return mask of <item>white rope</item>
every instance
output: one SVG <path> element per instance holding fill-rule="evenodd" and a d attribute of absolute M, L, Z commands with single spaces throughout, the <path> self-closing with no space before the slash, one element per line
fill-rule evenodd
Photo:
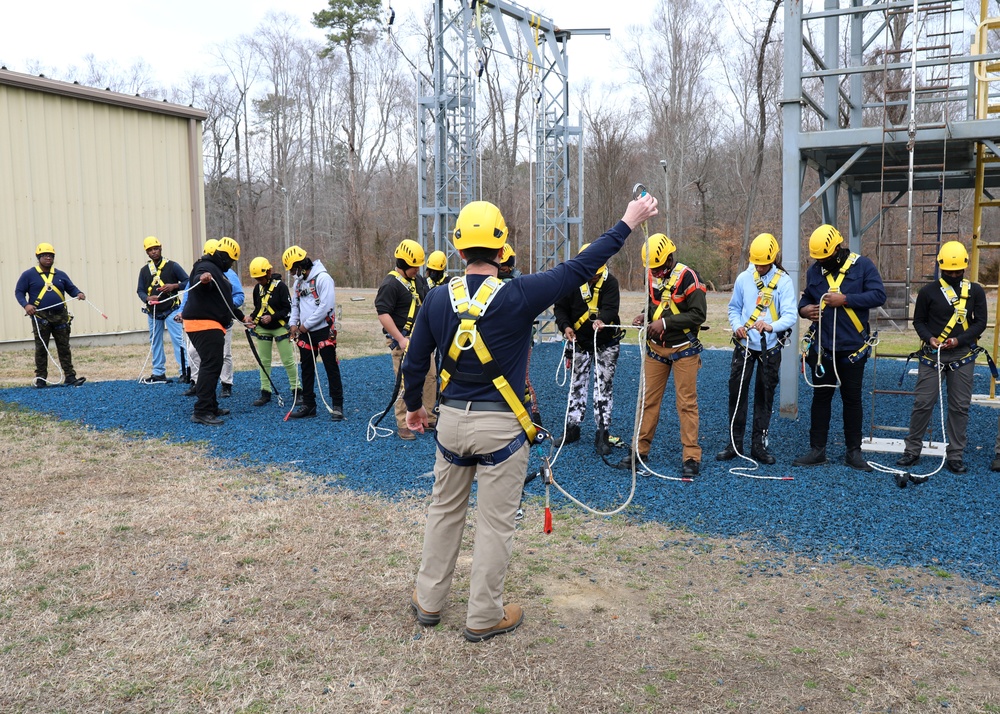
<path fill-rule="evenodd" d="M 57 381 L 51 381 L 46 378 L 40 378 L 48 385 L 56 385 L 62 383 L 65 379 L 65 375 L 61 368 L 60 364 L 53 356 L 47 345 L 48 340 L 43 340 L 41 334 L 39 322 L 38 318 L 32 315 L 37 337 L 40 343 L 41 342 L 49 360 L 55 365 L 60 376 Z M 40 379 L 36 376 L 35 380 Z"/>
<path fill-rule="evenodd" d="M 941 471 L 947 461 L 947 450 L 942 453 L 941 461 L 934 471 L 924 474 L 917 474 L 889 466 L 885 466 L 873 461 L 867 461 L 868 465 L 877 471 L 897 476 L 908 475 L 916 479 L 925 480 Z M 942 438 L 945 438 L 945 420 L 943 396 L 943 379 L 941 357 L 941 343 L 939 342 L 936 352 L 936 367 L 938 378 L 939 406 Z M 919 439 L 923 439 L 922 433 Z"/>

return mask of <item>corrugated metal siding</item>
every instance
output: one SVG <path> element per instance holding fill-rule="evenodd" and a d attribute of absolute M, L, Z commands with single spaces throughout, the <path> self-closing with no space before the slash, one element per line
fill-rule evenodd
<path fill-rule="evenodd" d="M 30 339 L 30 324 L 12 295 L 19 274 L 35 265 L 34 248 L 38 242 L 51 242 L 57 251 L 56 266 L 67 272 L 76 285 L 110 317 L 106 321 L 86 303 L 71 303 L 74 336 L 146 330 L 146 322 L 135 290 L 139 271 L 147 259 L 141 245 L 147 235 L 156 235 L 164 245 L 164 255 L 190 270 L 195 248 L 204 242 L 204 218 L 193 236 L 188 136 L 189 119 L 0 84 L 0 284 L 4 292 L 0 314 L 0 342 Z M 196 142 L 198 197 L 203 200 L 201 124 L 197 121 Z"/>

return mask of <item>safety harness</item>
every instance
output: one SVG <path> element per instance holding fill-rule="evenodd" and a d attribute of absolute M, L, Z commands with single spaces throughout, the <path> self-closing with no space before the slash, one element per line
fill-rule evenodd
<path fill-rule="evenodd" d="M 275 285 L 281 281 L 273 279 L 261 290 L 260 305 L 259 309 L 255 313 L 258 317 L 264 314 L 273 316 L 277 313 L 269 304 Z M 258 334 L 255 330 L 250 331 L 256 339 L 279 342 L 288 339 L 288 334 L 274 336 Z M 286 324 L 286 320 L 276 320 L 278 327 L 284 327 Z"/>
<path fill-rule="evenodd" d="M 782 276 L 787 273 L 777 268 L 775 274 L 769 283 L 765 284 L 761 276 L 754 270 L 754 279 L 758 292 L 755 308 L 743 326 L 745 330 L 749 330 L 758 320 L 761 314 L 765 309 L 769 310 L 773 323 L 780 319 L 774 301 L 773 294 Z M 769 349 L 758 351 L 754 358 L 760 360 L 770 356 L 784 348 L 788 344 L 789 329 L 775 335 L 777 340 L 775 346 Z M 732 340 L 737 347 L 744 348 L 734 334 Z M 747 345 L 745 349 L 753 353 L 749 348 L 749 338 L 747 338 Z M 762 345 L 766 343 L 762 336 Z"/>
<path fill-rule="evenodd" d="M 608 275 L 608 269 L 605 267 L 592 289 L 589 282 L 584 282 L 580 287 L 581 296 L 584 302 L 587 306 L 587 310 L 578 318 L 573 326 L 574 331 L 577 330 L 590 319 L 596 319 L 598 315 L 598 304 L 600 291 Z"/>
<path fill-rule="evenodd" d="M 332 310 L 326 317 L 326 322 L 330 329 L 330 336 L 325 340 L 312 344 L 306 340 L 300 339 L 296 341 L 296 345 L 301 348 L 310 351 L 314 350 L 318 351 L 328 346 L 336 346 L 336 342 L 337 332 L 335 326 L 335 318 Z M 314 301 L 316 306 L 320 306 L 321 301 L 316 288 L 317 277 L 327 271 L 323 270 L 310 280 L 304 282 L 300 279 L 294 289 L 300 300 L 307 295 L 311 295 Z M 265 336 L 260 339 L 267 339 Z M 303 290 L 302 285 L 306 288 Z"/>
<path fill-rule="evenodd" d="M 984 348 L 977 345 L 970 349 L 968 353 L 958 359 L 947 362 L 940 362 L 938 352 L 925 343 L 920 349 L 908 355 L 906 364 L 899 380 L 901 385 L 909 360 L 916 358 L 922 364 L 942 371 L 954 371 L 976 360 L 979 354 L 985 354 L 989 368 L 995 380 L 1000 378 L 995 362 L 989 352 Z M 958 292 L 943 279 L 939 279 L 941 290 L 953 309 L 953 314 L 938 337 L 939 343 L 943 343 L 950 335 L 956 325 L 961 324 L 963 330 L 968 330 L 968 316 L 967 303 L 971 287 L 970 281 L 963 278 Z"/>
<path fill-rule="evenodd" d="M 48 272 L 44 272 L 39 265 L 35 265 L 35 269 L 43 281 L 43 286 L 32 305 L 38 307 L 43 297 L 49 289 L 56 293 L 60 300 L 65 300 L 64 294 L 55 286 L 53 282 L 55 275 L 55 269 Z"/>
<path fill-rule="evenodd" d="M 396 270 L 392 270 L 387 274 L 394 277 L 407 288 L 411 295 L 411 300 L 406 321 L 401 331 L 404 336 L 410 336 L 417 309 L 421 305 L 421 301 L 415 280 L 410 280 L 406 278 Z"/>
<path fill-rule="evenodd" d="M 175 294 L 162 299 L 158 298 L 151 303 L 147 301 L 147 307 L 143 309 L 143 312 L 154 315 L 155 319 L 160 320 L 164 320 L 178 305 L 177 295 Z M 165 285 L 161 275 L 163 269 L 168 265 L 170 261 L 162 258 L 159 267 L 151 260 L 146 264 L 151 276 L 150 284 L 147 287 L 147 297 L 152 297 L 155 288 Z M 149 309 L 150 304 L 153 309 Z M 167 306 L 162 308 L 161 305 Z"/>
<path fill-rule="evenodd" d="M 662 318 L 664 310 L 668 305 L 670 312 L 674 315 L 680 314 L 680 309 L 676 306 L 679 301 L 674 294 L 679 288 L 681 279 L 685 272 L 690 270 L 685 264 L 677 263 L 665 283 L 661 277 L 654 280 L 650 272 L 649 288 L 651 301 L 657 306 L 652 319 L 652 323 Z M 690 344 L 688 347 L 667 357 L 663 357 L 654 352 L 647 343 L 646 354 L 655 360 L 663 363 L 670 364 L 674 361 L 701 353 L 704 347 L 696 335 L 687 329 L 681 329 Z M 701 288 L 700 284 L 695 273 L 691 271 L 695 278 L 695 289 Z M 661 295 L 660 300 L 655 299 L 657 294 Z"/>
<path fill-rule="evenodd" d="M 443 393 L 453 377 L 463 382 L 480 383 L 491 383 L 498 391 L 522 427 L 522 432 L 505 447 L 489 454 L 463 456 L 450 451 L 437 442 L 437 447 L 447 461 L 460 466 L 480 465 L 491 466 L 501 463 L 519 450 L 524 443 L 535 443 L 546 436 L 533 424 L 524 404 L 517 396 L 493 357 L 477 325 L 505 283 L 490 275 L 471 297 L 465 276 L 451 279 L 448 286 L 452 309 L 459 318 L 459 324 L 450 341 L 450 347 L 443 357 L 440 371 L 441 381 L 440 391 Z M 461 353 L 473 349 L 484 370 L 480 373 L 459 372 L 457 361 Z"/>
<path fill-rule="evenodd" d="M 840 308 L 846 313 L 864 341 L 861 347 L 847 356 L 847 361 L 853 364 L 865 359 L 871 351 L 873 343 L 877 342 L 877 332 L 869 333 L 854 310 L 845 304 Z M 823 271 L 831 293 L 840 293 L 840 287 L 850 267 L 860 258 L 859 254 L 851 252 L 834 276 L 834 272 Z M 832 351 L 826 348 L 820 348 L 814 343 L 818 343 L 817 334 L 817 322 L 812 322 L 799 344 L 803 355 L 815 347 L 824 357 L 833 360 L 834 356 Z"/>

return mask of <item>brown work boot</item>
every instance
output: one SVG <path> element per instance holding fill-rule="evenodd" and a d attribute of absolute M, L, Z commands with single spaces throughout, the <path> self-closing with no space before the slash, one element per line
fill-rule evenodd
<path fill-rule="evenodd" d="M 414 613 L 419 624 L 426 626 L 436 626 L 441 620 L 440 612 L 431 612 L 423 609 L 418 602 L 416 589 L 414 589 L 411 599 L 410 606 Z"/>
<path fill-rule="evenodd" d="M 471 642 L 480 642 L 489 639 L 498 635 L 508 633 L 513 631 L 519 627 L 523 620 L 523 611 L 520 605 L 514 604 L 509 604 L 504 606 L 504 616 L 497 624 L 492 627 L 484 629 L 473 629 L 467 627 L 464 631 L 464 637 Z"/>
<path fill-rule="evenodd" d="M 415 434 L 409 429 L 404 427 L 404 428 L 397 428 L 397 434 L 400 439 L 409 441 L 411 440 L 415 440 L 416 438 Z"/>

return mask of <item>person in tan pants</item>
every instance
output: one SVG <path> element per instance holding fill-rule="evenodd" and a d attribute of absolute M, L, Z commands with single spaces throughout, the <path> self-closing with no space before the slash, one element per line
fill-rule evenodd
<path fill-rule="evenodd" d="M 650 293 L 649 315 L 640 314 L 632 321 L 637 327 L 648 321 L 645 363 L 645 391 L 642 416 L 635 452 L 626 455 L 616 466 L 631 469 L 635 454 L 644 462 L 648 460 L 653 438 L 658 424 L 662 399 L 668 378 L 674 373 L 675 403 L 680 423 L 680 435 L 683 448 L 681 478 L 693 478 L 699 474 L 702 451 L 699 445 L 699 421 L 697 379 L 703 347 L 698 339 L 698 333 L 707 316 L 706 290 L 695 271 L 675 260 L 676 245 L 662 233 L 649 237 L 642 249 L 642 260 L 647 269 L 647 286 Z"/>
<path fill-rule="evenodd" d="M 525 403 L 525 376 L 534 319 L 549 305 L 593 276 L 623 245 L 632 228 L 656 214 L 656 200 L 647 194 L 631 202 L 622 220 L 577 257 L 546 271 L 516 277 L 506 284 L 497 279 L 500 256 L 508 231 L 498 207 L 485 201 L 474 201 L 463 208 L 455 225 L 454 244 L 466 262 L 465 276 L 429 293 L 417 317 L 403 365 L 407 428 L 419 433 L 428 426 L 428 414 L 421 388 L 436 349 L 442 354 L 440 414 L 434 470 L 435 480 L 428 510 L 422 558 L 410 604 L 418 622 L 426 627 L 438 624 L 447 601 L 461 545 L 473 480 L 478 484 L 475 499 L 477 514 L 464 638 L 475 643 L 515 630 L 524 621 L 521 605 L 503 603 L 504 582 L 513 548 L 515 518 L 526 472 L 530 446 L 540 434 Z"/>

